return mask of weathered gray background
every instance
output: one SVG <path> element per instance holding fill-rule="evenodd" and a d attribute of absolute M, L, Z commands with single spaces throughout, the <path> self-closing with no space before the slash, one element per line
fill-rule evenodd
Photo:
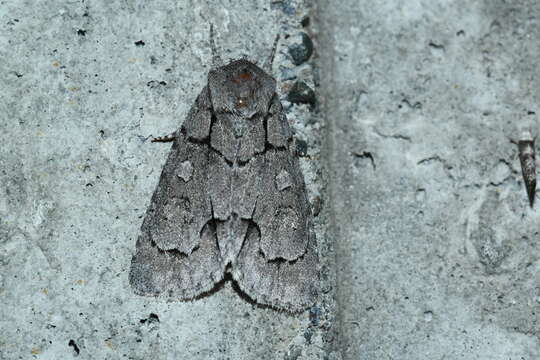
<path fill-rule="evenodd" d="M 54 1 L 28 2 L 12 0 L 0 2 L 0 357 L 4 359 L 359 359 L 540 359 L 540 212 L 529 208 L 512 139 L 523 125 L 538 133 L 540 85 L 536 66 L 540 55 L 540 3 L 529 1 L 319 1 L 313 9 L 301 0 L 265 1 Z M 224 60 L 247 55 L 255 61 L 265 58 L 276 33 L 283 37 L 273 70 L 284 98 L 295 80 L 318 83 L 319 106 L 311 111 L 308 106 L 285 104 L 298 139 L 308 143 L 308 156 L 301 158 L 311 200 L 320 194 L 324 207 L 316 222 L 323 263 L 322 282 L 324 293 L 318 306 L 298 317 L 258 308 L 240 298 L 228 284 L 216 294 L 194 302 L 165 303 L 132 295 L 127 282 L 129 263 L 144 213 L 170 146 L 149 143 L 149 136 L 166 134 L 178 127 L 204 83 L 209 66 L 208 22 L 213 21 Z M 286 50 L 302 31 L 315 34 L 316 56 L 307 64 L 294 66 Z M 336 288 L 336 311 L 331 299 Z"/>
<path fill-rule="evenodd" d="M 329 147 L 325 153 L 332 171 L 330 180 L 333 199 L 335 243 L 337 259 L 340 348 L 344 359 L 450 359 L 531 360 L 540 358 L 540 209 L 529 209 L 515 146 L 508 140 L 522 123 L 529 123 L 537 133 L 540 100 L 538 62 L 540 55 L 540 3 L 536 1 L 409 1 L 345 0 L 337 3 L 325 0 L 319 4 L 318 15 L 321 94 L 325 102 Z"/>

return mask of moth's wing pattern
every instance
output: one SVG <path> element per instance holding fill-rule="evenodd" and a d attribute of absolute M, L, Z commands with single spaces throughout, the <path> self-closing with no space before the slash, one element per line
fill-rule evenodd
<path fill-rule="evenodd" d="M 249 229 L 241 251 L 233 268 L 233 276 L 243 291 L 260 303 L 295 311 L 299 311 L 315 302 L 318 292 L 318 258 L 315 247 L 315 239 L 311 226 L 311 216 L 303 178 L 296 155 L 290 147 L 291 132 L 286 118 L 281 109 L 281 105 L 275 95 L 267 123 L 267 138 L 270 145 L 263 154 L 258 155 L 250 162 L 252 167 L 251 173 L 259 177 L 256 205 L 252 218 L 253 224 Z"/>
<path fill-rule="evenodd" d="M 210 290 L 230 271 L 241 289 L 258 303 L 290 311 L 301 311 L 315 302 L 319 291 L 319 263 L 304 182 L 297 156 L 292 148 L 292 133 L 275 90 L 275 80 L 255 65 L 245 60 L 238 60 L 210 72 L 208 86 L 203 89 L 182 127 L 178 132 L 142 225 L 131 267 L 130 282 L 136 293 L 144 295 L 164 295 L 179 299 L 192 299 Z"/>
<path fill-rule="evenodd" d="M 253 220 L 259 227 L 261 234 L 261 249 L 268 260 L 282 259 L 293 261 L 303 254 L 306 250 L 310 217 L 310 211 L 303 177 L 300 169 L 297 155 L 290 144 L 292 136 L 287 119 L 283 112 L 277 94 L 273 99 L 267 122 L 267 137 L 269 145 L 264 154 L 264 161 L 255 163 L 260 167 L 258 173 L 262 174 L 259 184 L 258 198 L 253 216 Z"/>
<path fill-rule="evenodd" d="M 267 260 L 283 259 L 293 261 L 302 255 L 306 250 L 310 217 L 309 208 L 306 196 L 304 182 L 299 169 L 298 159 L 286 149 L 268 149 L 264 155 L 264 162 L 260 162 L 263 167 L 260 172 L 264 174 L 261 178 L 259 194 L 253 216 L 253 220 L 259 228 L 261 233 L 260 247 Z"/>
<path fill-rule="evenodd" d="M 151 228 L 144 229 L 137 242 L 137 249 L 132 261 L 130 275 L 130 283 L 135 292 L 140 295 L 157 296 L 161 295 L 172 298 L 186 300 L 192 299 L 205 292 L 209 291 L 223 278 L 224 270 L 220 265 L 221 259 L 216 243 L 215 227 L 210 224 L 204 228 L 201 237 L 199 247 L 189 256 L 176 251 L 164 251 L 158 248 L 151 240 Z"/>
<path fill-rule="evenodd" d="M 210 120 L 208 92 L 206 87 L 201 93 L 191 110 L 181 130 L 177 132 L 175 140 L 146 214 L 136 246 L 136 253 L 131 262 L 130 283 L 137 293 L 145 295 L 155 295 L 164 294 L 183 299 L 189 299 L 209 290 L 222 279 L 224 270 L 216 240 L 216 231 L 212 216 L 212 210 L 208 195 L 209 147 L 199 142 L 209 134 Z M 209 125 L 196 127 L 195 122 Z"/>
<path fill-rule="evenodd" d="M 260 250 L 260 233 L 256 227 L 250 227 L 243 246 L 233 270 L 233 276 L 242 290 L 258 303 L 295 312 L 301 311 L 315 303 L 319 292 L 318 263 L 318 256 L 316 251 L 315 238 L 310 234 L 305 253 L 293 262 L 280 259 L 268 261 Z"/>

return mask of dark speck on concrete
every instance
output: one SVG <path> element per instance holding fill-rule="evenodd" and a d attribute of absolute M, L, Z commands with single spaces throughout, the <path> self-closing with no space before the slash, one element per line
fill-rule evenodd
<path fill-rule="evenodd" d="M 316 101 L 315 94 L 313 90 L 303 81 L 295 82 L 290 91 L 287 98 L 290 102 L 297 104 L 307 104 L 314 105 Z"/>
<path fill-rule="evenodd" d="M 148 323 L 149 324 L 159 323 L 160 321 L 158 315 L 154 313 L 150 313 L 148 318 L 145 319 L 141 319 L 140 322 L 142 324 Z"/>
<path fill-rule="evenodd" d="M 161 81 L 153 80 L 147 83 L 147 86 L 151 88 L 155 88 L 159 86 L 164 86 L 168 84 L 164 81 Z"/>
<path fill-rule="evenodd" d="M 140 40 L 133 43 L 137 46 L 145 46 L 145 42 L 142 40 Z"/>
<path fill-rule="evenodd" d="M 81 36 L 85 36 L 86 34 L 86 30 L 82 29 L 78 29 L 77 31 L 77 35 Z"/>
<path fill-rule="evenodd" d="M 304 333 L 304 338 L 306 339 L 307 343 L 311 343 L 311 340 L 313 336 L 313 331 L 311 327 L 310 327 L 306 329 Z"/>
<path fill-rule="evenodd" d="M 69 339 L 68 346 L 73 348 L 73 350 L 77 356 L 80 352 L 80 350 L 78 346 L 72 338 L 70 341 Z"/>

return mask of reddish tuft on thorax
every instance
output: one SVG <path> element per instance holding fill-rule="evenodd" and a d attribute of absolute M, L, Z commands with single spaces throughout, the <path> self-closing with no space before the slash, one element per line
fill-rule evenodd
<path fill-rule="evenodd" d="M 251 73 L 247 71 L 244 71 L 239 74 L 238 75 L 233 81 L 238 82 L 236 83 L 244 82 L 252 80 L 252 75 Z"/>

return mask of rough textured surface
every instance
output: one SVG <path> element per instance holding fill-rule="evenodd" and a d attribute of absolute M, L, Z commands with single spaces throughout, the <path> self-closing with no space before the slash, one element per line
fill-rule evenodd
<path fill-rule="evenodd" d="M 129 2 L 24 2 L 12 0 L 0 3 L 0 72 L 3 80 L 0 96 L 0 359 L 110 358 L 199 359 L 359 359 L 536 359 L 540 357 L 539 209 L 529 207 L 515 144 L 526 122 L 534 138 L 538 133 L 540 29 L 540 4 L 532 0 L 456 2 L 444 1 L 320 1 L 317 19 L 308 21 L 305 4 L 299 1 L 194 2 L 159 0 L 146 5 Z M 279 93 L 295 136 L 310 200 L 323 206 L 315 224 L 320 254 L 331 254 L 334 240 L 339 267 L 334 268 L 328 255 L 322 257 L 322 303 L 297 317 L 257 307 L 240 298 L 228 283 L 217 293 L 193 302 L 162 302 L 132 294 L 126 276 L 141 222 L 170 146 L 150 143 L 147 138 L 175 131 L 199 93 L 211 63 L 207 29 L 210 20 L 215 24 L 218 46 L 225 61 L 246 54 L 264 60 L 276 33 L 283 35 L 274 66 Z M 314 53 L 308 62 L 296 67 L 290 56 L 287 35 L 294 41 L 310 22 L 319 29 Z M 318 149 L 323 117 L 308 115 L 311 106 L 323 106 L 329 142 L 323 159 Z M 306 102 L 285 100 L 294 83 L 303 82 L 312 90 Z M 322 192 L 320 163 L 329 159 L 332 201 Z M 333 323 L 333 278 L 338 270 L 339 330 Z M 333 208 L 333 237 L 324 236 L 328 208 Z M 319 88 L 314 87 L 312 62 L 318 61 Z M 188 165 L 178 175 L 190 177 Z M 325 349 L 334 340 L 335 352 Z"/>
<path fill-rule="evenodd" d="M 519 137 L 516 127 L 524 121 L 531 121 L 533 129 L 538 130 L 540 76 L 537 71 L 540 54 L 540 4 L 536 1 L 363 1 L 347 0 L 342 2 L 322 1 L 318 10 L 318 53 L 321 58 L 321 93 L 328 122 L 329 146 L 335 224 L 341 341 L 339 345 L 344 359 L 540 359 L 540 208 L 530 209 L 517 155 L 517 146 L 508 140 Z"/>
<path fill-rule="evenodd" d="M 324 300 L 310 310 L 296 316 L 258 307 L 240 297 L 228 282 L 219 292 L 192 302 L 167 302 L 135 295 L 128 285 L 129 267 L 139 229 L 171 145 L 150 143 L 150 137 L 168 134 L 179 127 L 205 83 L 211 61 L 208 33 L 209 21 L 215 23 L 216 43 L 225 62 L 246 54 L 250 60 L 265 60 L 277 32 L 282 36 L 273 69 L 282 100 L 289 90 L 291 77 L 312 83 L 310 63 L 294 66 L 288 54 L 287 35 L 298 35 L 307 10 L 301 1 L 236 1 L 94 1 L 74 2 L 56 1 L 26 2 L 12 0 L 0 3 L 0 70 L 2 86 L 0 110 L 0 359 L 146 359 L 321 359 L 324 353 L 323 337 L 329 322 L 331 303 Z M 307 107 L 283 103 L 296 138 L 309 142 L 308 155 L 299 162 L 306 178 L 309 199 L 321 194 L 318 164 L 318 122 L 311 121 Z M 325 247 L 322 222 L 316 222 L 317 239 Z M 187 178 L 194 169 L 184 166 L 177 175 Z M 329 295 L 332 286 L 321 283 Z"/>

